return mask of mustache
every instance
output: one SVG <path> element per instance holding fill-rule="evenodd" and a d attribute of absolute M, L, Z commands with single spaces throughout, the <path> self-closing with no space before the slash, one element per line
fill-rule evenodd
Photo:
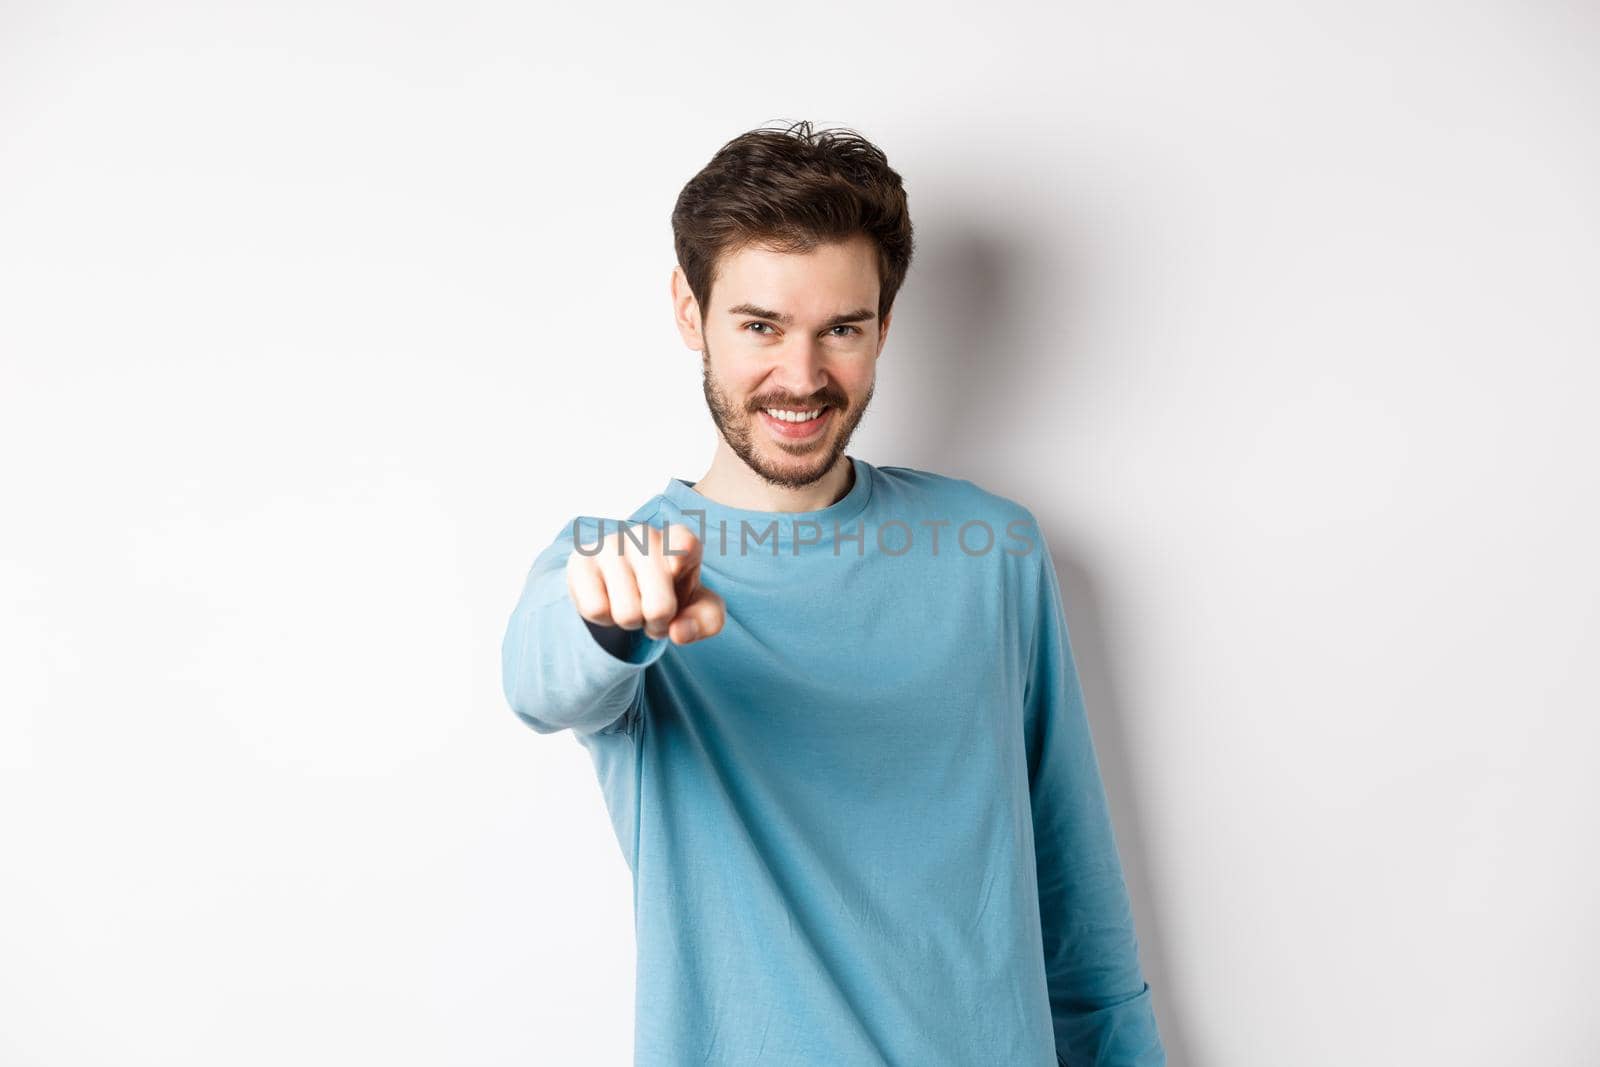
<path fill-rule="evenodd" d="M 772 407 L 803 409 L 807 410 L 822 407 L 832 407 L 839 408 L 844 406 L 843 400 L 832 395 L 802 399 L 780 398 L 766 398 L 753 402 L 750 406 L 751 412 Z"/>

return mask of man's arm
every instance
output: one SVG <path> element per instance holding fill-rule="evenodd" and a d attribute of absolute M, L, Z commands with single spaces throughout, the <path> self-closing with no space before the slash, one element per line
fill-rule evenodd
<path fill-rule="evenodd" d="M 1057 576 L 1048 548 L 1041 538 L 1037 618 L 1026 693 L 1025 722 L 1045 964 L 1058 1058 L 1069 1067 L 1164 1067 L 1166 1060 L 1152 1008 L 1150 990 L 1141 973 L 1131 908 L 1070 644 Z"/>
<path fill-rule="evenodd" d="M 512 710 L 537 733 L 549 733 L 564 729 L 583 734 L 628 727 L 642 687 L 645 668 L 659 659 L 670 639 L 649 637 L 643 628 L 631 630 L 591 623 L 580 614 L 567 587 L 566 564 L 574 548 L 573 523 L 579 523 L 579 543 L 590 544 L 600 538 L 597 520 L 585 517 L 566 524 L 553 542 L 534 561 L 501 643 L 503 690 Z M 616 522 L 606 521 L 606 533 L 615 535 Z"/>

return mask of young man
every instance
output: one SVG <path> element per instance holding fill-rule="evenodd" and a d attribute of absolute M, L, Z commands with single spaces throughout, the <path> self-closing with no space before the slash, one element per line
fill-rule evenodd
<path fill-rule="evenodd" d="M 1139 962 L 1131 912 L 1048 549 L 1028 508 L 969 482 L 850 456 L 845 449 L 866 408 L 913 241 L 902 182 L 878 149 L 850 131 L 814 131 L 803 122 L 786 130 L 756 130 L 729 141 L 682 191 L 672 215 L 678 260 L 671 282 L 677 327 L 689 348 L 701 353 L 705 394 L 718 435 L 710 470 L 694 484 L 675 477 L 623 523 L 580 517 L 568 522 L 534 563 L 503 639 L 504 689 L 513 711 L 536 732 L 571 732 L 590 752 L 635 886 L 635 1064 L 1016 1067 L 1164 1064 L 1165 1058 Z"/>

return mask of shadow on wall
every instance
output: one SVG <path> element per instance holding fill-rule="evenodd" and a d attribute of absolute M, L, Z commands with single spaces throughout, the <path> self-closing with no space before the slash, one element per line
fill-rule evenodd
<path fill-rule="evenodd" d="M 908 320 L 893 331 L 879 366 L 881 375 L 891 360 L 895 393 L 891 407 L 908 415 L 895 428 L 896 451 L 918 459 L 912 464 L 943 473 L 961 470 L 983 451 L 982 441 L 1007 424 L 1003 407 L 1016 384 L 1009 373 L 1015 365 L 1004 356 L 1015 351 L 1018 334 L 1010 320 L 1017 310 L 1008 276 L 1019 250 L 989 228 L 967 227 L 956 221 L 919 246 L 912 273 L 896 302 L 896 310 Z"/>
<path fill-rule="evenodd" d="M 996 490 L 1013 481 L 1018 463 L 1043 475 L 1052 468 L 1052 456 L 1018 446 L 1018 430 L 1029 440 L 1046 439 L 1055 427 L 1033 415 L 1050 412 L 1050 397 L 1070 398 L 1069 377 L 1079 352 L 1077 264 L 1069 252 L 1042 237 L 975 214 L 967 221 L 942 222 L 940 231 L 919 242 L 916 262 L 896 305 L 897 321 L 880 362 L 879 375 L 892 380 L 893 396 L 885 389 L 883 406 L 904 414 L 892 434 L 897 452 L 913 456 L 925 468 L 978 480 L 975 469 L 990 462 Z"/>

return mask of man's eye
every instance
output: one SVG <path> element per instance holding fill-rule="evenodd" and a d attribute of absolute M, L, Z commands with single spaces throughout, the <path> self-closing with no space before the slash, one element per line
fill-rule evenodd
<path fill-rule="evenodd" d="M 763 330 L 771 330 L 772 328 L 769 324 L 758 322 L 745 323 L 742 328 L 745 330 L 759 333 Z M 841 330 L 848 331 L 847 336 L 850 334 L 858 334 L 862 331 L 857 327 L 849 325 L 839 325 L 832 328 L 832 330 Z"/>

